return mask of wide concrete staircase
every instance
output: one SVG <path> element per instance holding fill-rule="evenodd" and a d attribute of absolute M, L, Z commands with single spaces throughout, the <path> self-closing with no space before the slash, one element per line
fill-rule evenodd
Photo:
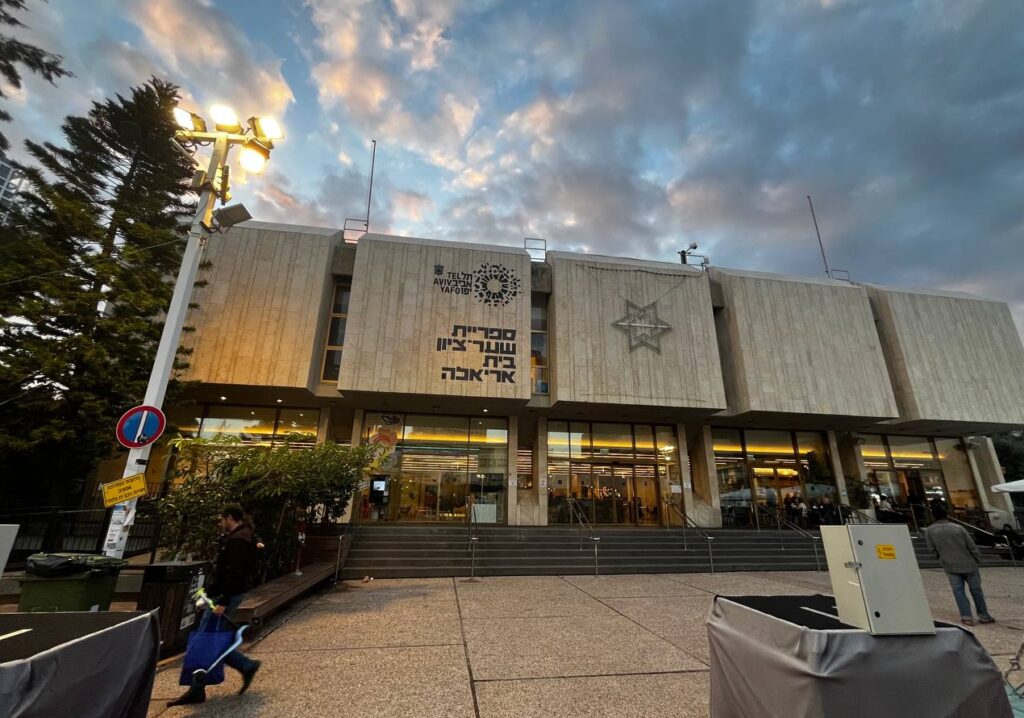
<path fill-rule="evenodd" d="M 711 572 L 711 557 L 716 571 L 806 570 L 827 569 L 823 548 L 795 531 L 783 531 L 781 540 L 777 532 L 733 529 L 708 530 L 713 550 L 709 558 L 708 541 L 691 528 L 684 538 L 681 529 L 637 528 L 598 528 L 598 567 L 601 574 Z M 368 575 L 377 578 L 469 576 L 471 559 L 466 525 L 409 524 L 374 524 L 359 526 L 341 574 L 348 580 Z M 578 531 L 565 527 L 522 527 L 482 526 L 476 529 L 475 572 L 479 576 L 592 574 L 595 570 L 594 543 L 585 532 L 580 543 Z M 939 566 L 920 539 L 913 541 L 921 567 Z M 990 549 L 982 549 L 986 565 L 1011 565 Z"/>

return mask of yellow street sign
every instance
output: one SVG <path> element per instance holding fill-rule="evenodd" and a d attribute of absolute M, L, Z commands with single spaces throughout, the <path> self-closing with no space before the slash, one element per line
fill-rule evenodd
<path fill-rule="evenodd" d="M 102 489 L 105 508 L 148 494 L 144 472 L 103 484 Z"/>

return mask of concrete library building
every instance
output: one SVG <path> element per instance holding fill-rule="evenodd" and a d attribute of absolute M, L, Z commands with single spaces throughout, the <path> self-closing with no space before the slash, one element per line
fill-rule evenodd
<path fill-rule="evenodd" d="M 1006 495 L 990 491 L 1003 477 L 989 434 L 1024 427 L 1024 349 L 1007 305 L 964 294 L 915 290 L 636 259 L 368 234 L 351 244 L 336 230 L 250 221 L 211 238 L 190 318 L 189 398 L 170 412 L 183 435 L 233 435 L 246 444 L 305 441 L 377 444 L 378 452 L 351 517 L 358 522 L 464 522 L 470 504 L 478 522 L 529 527 L 568 523 L 573 501 L 594 525 L 665 526 L 688 519 L 702 527 L 757 527 L 761 511 L 847 505 L 870 510 L 880 500 L 908 511 L 941 500 L 955 517 L 976 525 L 1003 525 L 1014 511 Z"/>

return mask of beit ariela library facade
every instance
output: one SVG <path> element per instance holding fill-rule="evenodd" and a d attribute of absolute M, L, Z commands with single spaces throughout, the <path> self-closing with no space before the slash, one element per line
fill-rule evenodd
<path fill-rule="evenodd" d="M 1007 305 L 968 296 L 631 259 L 557 252 L 532 257 L 525 249 L 374 235 L 347 244 L 340 230 L 250 222 L 210 239 L 205 270 L 189 320 L 191 402 L 172 408 L 171 419 L 185 435 L 235 435 L 244 443 L 271 444 L 302 433 L 309 442 L 377 443 L 379 456 L 362 489 L 358 521 L 464 521 L 470 495 L 479 521 L 513 525 L 547 525 L 568 522 L 567 497 L 576 497 L 595 524 L 656 525 L 679 521 L 669 502 L 704 527 L 752 525 L 757 505 L 778 506 L 789 496 L 846 503 L 881 493 L 904 505 L 910 500 L 942 498 L 965 520 L 1001 525 L 1013 512 L 1008 498 L 989 489 L 1004 479 L 987 434 L 1024 426 L 1024 350 Z"/>

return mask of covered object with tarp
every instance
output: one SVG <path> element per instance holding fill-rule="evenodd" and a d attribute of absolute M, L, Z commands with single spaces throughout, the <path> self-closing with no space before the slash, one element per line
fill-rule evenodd
<path fill-rule="evenodd" d="M 997 666 L 972 633 L 948 624 L 936 623 L 935 635 L 874 635 L 839 622 L 833 597 L 820 596 L 780 596 L 716 597 L 708 621 L 711 667 L 711 718 L 763 718 L 770 715 L 791 718 L 908 718 L 915 716 L 954 718 L 1013 718 Z"/>
<path fill-rule="evenodd" d="M 158 661 L 159 631 L 156 612 L 67 612 L 0 614 L 0 694 L 0 716 L 7 718 L 50 718 L 72 714 L 77 718 L 144 718 L 147 713 Z"/>

